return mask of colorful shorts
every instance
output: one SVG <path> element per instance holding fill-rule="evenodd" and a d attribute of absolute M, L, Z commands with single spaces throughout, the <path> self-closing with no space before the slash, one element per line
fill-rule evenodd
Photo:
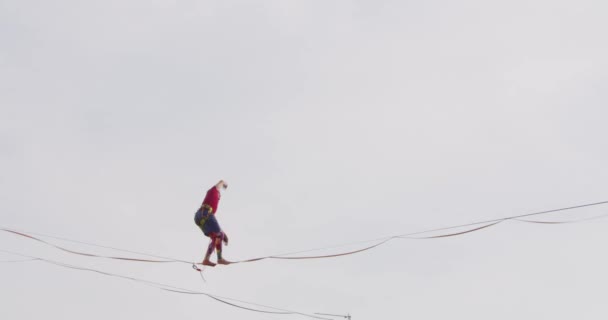
<path fill-rule="evenodd" d="M 208 208 L 200 208 L 196 213 L 194 219 L 195 224 L 198 226 L 205 235 L 208 236 L 213 233 L 217 233 L 221 232 L 221 229 L 214 214 L 210 213 Z"/>

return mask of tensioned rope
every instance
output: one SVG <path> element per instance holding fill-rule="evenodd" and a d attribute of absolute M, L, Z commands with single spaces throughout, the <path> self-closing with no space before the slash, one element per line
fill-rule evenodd
<path fill-rule="evenodd" d="M 145 256 L 152 257 L 158 259 L 167 260 L 162 262 L 179 262 L 188 264 L 192 262 L 175 258 L 156 255 L 154 254 L 147 253 L 124 249 L 108 246 L 101 245 L 87 242 L 49 235 L 41 233 L 32 232 L 28 232 L 29 235 L 34 235 L 69 242 L 95 247 L 113 250 L 116 251 L 130 253 Z M 10 231 L 15 231 L 14 229 Z"/>
<path fill-rule="evenodd" d="M 491 227 L 505 221 L 518 221 L 526 223 L 558 224 L 573 223 L 606 217 L 608 214 L 587 218 L 564 221 L 542 221 L 523 219 L 522 218 L 583 208 L 608 204 L 608 201 L 597 202 L 542 211 L 483 221 L 439 228 L 373 239 L 342 244 L 328 247 L 271 255 L 232 262 L 231 264 L 253 262 L 268 259 L 296 260 L 330 258 L 354 254 L 370 250 L 395 239 L 433 239 L 451 237 L 465 234 Z M 0 231 L 7 232 L 34 240 L 56 248 L 63 251 L 70 253 L 89 257 L 141 262 L 158 263 L 166 263 L 177 262 L 195 265 L 200 264 L 180 259 L 169 258 L 127 250 L 104 246 L 69 239 L 54 237 L 62 240 L 90 245 L 120 251 L 138 254 L 163 259 L 141 259 L 126 257 L 107 256 L 72 250 L 57 245 L 33 236 L 27 233 L 0 227 Z M 321 250 L 337 248 L 367 242 L 376 242 L 375 244 L 359 249 L 352 251 L 326 255 L 302 256 L 291 256 L 291 255 Z M 424 234 L 474 226 L 483 225 L 481 226 L 459 232 L 429 236 L 419 236 Z"/>
<path fill-rule="evenodd" d="M 127 257 L 109 256 L 88 253 L 69 249 L 38 238 L 26 233 L 4 228 L 0 228 L 0 230 L 6 232 L 30 239 L 69 253 L 84 256 L 98 258 L 112 259 L 116 260 L 133 261 L 141 262 L 160 263 L 168 263 L 177 262 L 192 263 L 187 261 L 183 260 L 168 258 L 162 260 L 140 259 Z M 134 253 L 136 252 L 115 248 L 111 249 L 128 252 Z M 107 247 L 99 245 L 92 245 L 95 246 L 105 248 L 111 248 Z M 151 256 L 147 254 L 141 254 L 149 256 Z"/>
<path fill-rule="evenodd" d="M 608 204 L 608 201 L 597 202 L 573 206 L 541 211 L 501 218 L 476 222 L 421 231 L 404 234 L 378 238 L 371 240 L 359 241 L 358 243 L 377 241 L 380 242 L 365 248 L 353 251 L 330 255 L 305 256 L 291 257 L 284 256 L 295 254 L 328 249 L 329 247 L 306 250 L 275 255 L 238 261 L 233 263 L 240 263 L 258 261 L 266 259 L 283 259 L 287 260 L 298 259 L 310 259 L 329 258 L 348 255 L 357 253 L 372 249 L 388 242 L 394 239 L 435 239 L 456 236 L 484 229 L 505 221 L 512 220 L 529 223 L 540 223 L 537 221 L 531 221 L 520 218 L 552 213 Z M 422 237 L 413 237 L 418 235 L 478 225 L 485 224 L 483 226 L 460 232 L 453 233 L 434 236 Z M 602 218 L 608 216 L 608 214 L 593 217 L 569 221 L 560 221 L 560 223 L 573 223 Z M 331 247 L 334 248 L 347 246 L 353 243 L 348 243 Z"/>
<path fill-rule="evenodd" d="M 0 249 L 0 252 L 2 252 L 26 258 L 28 260 L 21 260 L 21 262 L 32 261 L 38 261 L 69 269 L 85 271 L 91 272 L 111 277 L 114 277 L 129 280 L 156 288 L 162 290 L 177 293 L 193 295 L 201 295 L 206 296 L 212 299 L 230 306 L 250 311 L 262 313 L 289 315 L 299 315 L 315 319 L 332 320 L 311 314 L 264 305 L 232 298 L 215 295 L 204 292 L 187 289 L 165 284 L 117 274 L 94 269 L 72 265 L 52 260 L 23 254 Z M 269 309 L 274 311 L 270 311 L 247 307 L 237 304 L 238 303 Z"/>

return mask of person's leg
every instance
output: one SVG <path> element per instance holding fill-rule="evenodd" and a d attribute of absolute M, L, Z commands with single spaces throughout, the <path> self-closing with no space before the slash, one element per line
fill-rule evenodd
<path fill-rule="evenodd" d="M 207 220 L 210 214 L 208 208 L 200 208 L 195 216 L 195 222 L 203 232 L 206 236 L 211 238 L 211 241 L 207 249 L 204 260 L 202 262 L 203 265 L 209 266 L 213 266 L 217 265 L 209 260 L 209 259 L 214 249 L 214 239 L 210 236 L 209 227 Z"/>
<path fill-rule="evenodd" d="M 209 259 L 215 248 L 215 236 L 214 238 L 211 234 L 210 236 L 211 240 L 208 246 L 207 251 L 205 255 L 205 257 L 202 263 L 203 265 L 214 266 L 215 266 L 215 263 L 211 262 Z"/>
<path fill-rule="evenodd" d="M 226 265 L 231 263 L 230 262 L 222 258 L 222 244 L 224 241 L 225 234 L 221 231 L 220 232 L 215 234 L 214 240 L 215 244 L 215 248 L 217 255 L 217 263 L 222 264 Z"/>
<path fill-rule="evenodd" d="M 203 263 L 203 265 L 215 266 L 216 265 L 209 260 L 215 250 L 217 254 L 217 263 L 226 265 L 231 263 L 222 257 L 222 244 L 224 240 L 225 234 L 221 231 L 219 232 L 215 232 L 208 235 L 211 239 Z"/>
<path fill-rule="evenodd" d="M 211 241 L 208 247 L 203 264 L 208 265 L 212 264 L 209 259 L 213 251 L 217 251 L 218 263 L 221 264 L 229 264 L 230 262 L 222 258 L 222 244 L 225 236 L 220 227 L 214 215 L 210 215 L 205 222 L 204 229 L 206 236 L 210 237 Z"/>
<path fill-rule="evenodd" d="M 213 245 L 217 254 L 217 257 L 218 261 L 222 259 L 222 246 L 223 232 L 218 232 L 220 233 L 214 233 L 212 243 L 211 245 Z"/>

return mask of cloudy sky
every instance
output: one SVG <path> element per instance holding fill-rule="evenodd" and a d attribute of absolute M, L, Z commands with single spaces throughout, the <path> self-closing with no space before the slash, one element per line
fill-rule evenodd
<path fill-rule="evenodd" d="M 579 204 L 608 200 L 608 39 L 608 3 L 599 0 L 429 1 L 264 1 L 124 0 L 78 1 L 0 0 L 0 226 L 188 260 L 201 260 L 207 241 L 192 220 L 206 190 L 221 178 L 231 184 L 221 201 L 218 219 L 231 239 L 224 256 L 233 260 L 320 247 Z M 351 313 L 354 319 L 606 319 L 607 220 L 576 224 L 553 226 L 509 222 L 461 237 L 429 241 L 396 241 L 358 255 L 327 260 L 293 261 L 264 261 L 205 270 L 206 283 L 187 265 L 151 265 L 77 257 L 10 234 L 0 234 L 0 250 L 7 250 L 302 312 Z M 301 318 L 258 314 L 232 308 L 203 297 L 174 294 L 126 281 L 34 262 L 0 264 L 0 319 L 195 319 L 208 318 L 265 320 Z M 608 213 L 605 206 L 545 217 L 557 220 Z M 58 241 L 69 248 L 117 255 L 111 251 Z M 0 262 L 19 258 L 0 252 Z"/>

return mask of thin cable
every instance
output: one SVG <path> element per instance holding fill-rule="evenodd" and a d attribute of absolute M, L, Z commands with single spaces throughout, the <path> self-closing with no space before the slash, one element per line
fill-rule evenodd
<path fill-rule="evenodd" d="M 348 243 L 335 246 L 336 247 L 342 247 L 357 243 L 362 243 L 395 238 L 406 238 L 410 236 L 453 229 L 482 224 L 497 222 L 530 216 L 552 213 L 594 206 L 608 204 L 608 201 L 598 202 L 580 205 L 542 211 L 525 214 L 502 218 L 470 223 L 427 230 L 398 235 L 387 236 L 379 238 Z M 272 257 L 282 256 L 327 249 L 332 247 L 326 247 L 324 248 L 319 248 L 285 253 L 278 255 L 273 255 Z"/>
<path fill-rule="evenodd" d="M 608 216 L 608 214 L 602 214 L 604 215 L 594 216 L 592 217 L 575 220 L 561 221 L 541 221 L 537 220 L 519 219 L 514 219 L 512 220 L 523 222 L 539 224 L 565 224 L 576 223 L 586 221 L 594 220 L 606 217 Z"/>
<path fill-rule="evenodd" d="M 39 258 L 4 250 L 0 250 L 3 252 L 25 257 L 30 257 L 30 258 L 59 266 L 72 269 L 92 272 L 104 275 L 126 279 L 145 284 L 160 289 L 179 293 L 204 295 L 216 299 L 216 300 L 221 299 L 228 300 L 260 307 L 282 311 L 283 314 L 298 314 L 311 317 L 310 315 L 303 313 L 274 307 L 250 302 L 233 298 L 214 295 L 208 293 L 186 289 L 160 283 L 126 276 L 115 274 L 93 269 L 76 266 L 63 263 L 42 258 Z M 319 318 L 313 316 L 311 318 Z"/>
<path fill-rule="evenodd" d="M 377 247 L 393 239 L 394 238 L 389 238 L 371 246 L 361 249 L 344 253 L 334 254 L 330 255 L 316 256 L 306 256 L 294 257 L 276 256 L 272 256 L 268 258 L 275 259 L 283 259 L 287 260 L 304 259 L 311 259 L 328 258 L 349 255 L 354 254 L 372 249 Z"/>
<path fill-rule="evenodd" d="M 389 236 L 385 237 L 372 239 L 356 241 L 334 245 L 323 247 L 319 247 L 311 249 L 306 249 L 304 250 L 291 252 L 272 255 L 274 257 L 278 257 L 297 254 L 317 251 L 344 247 L 351 246 L 357 244 L 367 243 L 372 242 L 382 241 L 394 237 L 392 236 Z"/>
<path fill-rule="evenodd" d="M 455 226 L 451 226 L 428 230 L 424 231 L 416 232 L 400 235 L 397 237 L 404 237 L 427 233 L 441 231 L 458 228 L 476 225 L 481 224 L 497 222 L 516 219 L 525 217 L 538 215 L 570 210 L 606 204 L 608 204 L 608 201 L 602 201 L 593 203 L 561 208 L 542 211 L 519 215 L 489 220 L 459 225 Z"/>
<path fill-rule="evenodd" d="M 563 211 L 578 209 L 586 207 L 596 206 L 606 204 L 608 204 L 608 201 L 602 201 L 593 203 L 560 208 L 507 217 L 483 221 L 464 224 L 453 226 L 438 228 L 398 235 L 389 236 L 376 239 L 383 240 L 382 244 L 398 238 L 403 239 L 409 239 L 416 235 L 453 229 L 482 224 L 489 224 L 488 226 L 448 235 L 443 235 L 428 237 L 419 237 L 419 239 L 427 239 L 440 238 L 468 233 L 492 226 L 503 221 L 538 215 L 553 213 Z M 281 256 L 265 256 L 267 257 L 262 257 L 239 261 L 237 262 L 250 262 L 268 259 L 281 259 Z M 330 255 L 326 256 L 310 256 L 305 258 L 310 259 L 339 256 L 341 255 Z M 282 254 L 282 256 L 304 252 L 308 251 L 298 251 L 296 252 Z M 322 250 L 326 248 L 321 248 L 315 249 L 307 250 L 310 251 Z M 375 240 L 365 240 L 364 241 L 360 241 L 357 243 L 373 241 Z M 341 245 L 346 247 L 347 244 Z"/>
<path fill-rule="evenodd" d="M 302 259 L 308 259 L 329 258 L 352 254 L 368 250 L 382 244 L 397 238 L 406 239 L 416 235 L 453 229 L 482 224 L 490 224 L 490 226 L 503 221 L 510 220 L 519 220 L 523 222 L 520 218 L 551 213 L 607 204 L 608 201 L 602 201 L 593 203 L 560 208 L 507 217 L 446 227 L 438 228 L 422 231 L 390 236 L 371 240 L 358 241 L 340 245 L 314 249 L 291 252 L 237 261 L 233 263 L 253 262 L 268 259 L 285 259 L 289 260 Z M 370 247 L 341 254 L 295 257 L 284 257 L 290 255 L 333 248 L 355 244 L 368 242 L 381 240 L 381 243 L 374 245 Z M 136 259 L 120 257 L 108 257 L 73 251 L 50 243 L 26 234 L 7 229 L 0 229 L 2 231 L 10 232 L 16 234 L 42 242 L 67 252 L 93 257 L 142 262 L 172 262 L 193 263 L 188 261 L 178 259 L 166 258 L 166 261 L 157 261 L 141 259 Z M 469 231 L 454 234 L 429 237 L 420 237 L 423 238 L 439 238 L 449 236 L 458 235 L 475 231 L 484 228 L 476 228 Z M 87 243 L 85 244 L 107 248 L 113 248 Z M 113 249 L 129 252 L 136 252 L 114 248 Z M 67 241 L 79 242 L 79 241 L 63 239 Z M 156 255 L 149 255 L 151 256 L 160 257 Z"/>
<path fill-rule="evenodd" d="M 495 222 L 479 227 L 464 231 L 460 232 L 453 233 L 440 235 L 424 237 L 401 236 L 396 237 L 394 238 L 409 239 L 433 239 L 449 237 L 461 235 L 487 228 L 495 225 L 499 223 L 503 222 L 503 220 Z"/>
<path fill-rule="evenodd" d="M 281 259 L 285 260 L 312 259 L 329 258 L 333 257 L 344 256 L 354 254 L 372 249 L 381 245 L 391 240 L 391 238 L 385 240 L 371 246 L 353 251 L 342 253 L 329 255 L 315 256 L 306 256 L 294 257 L 274 256 L 262 257 L 251 259 L 231 262 L 231 264 L 245 263 L 258 261 L 266 259 Z"/>
<path fill-rule="evenodd" d="M 82 241 L 69 239 L 50 235 L 32 232 L 28 232 L 29 234 L 41 236 L 55 239 L 69 242 L 76 243 L 97 247 L 114 250 L 123 252 L 130 253 L 162 259 L 169 260 L 177 262 L 192 263 L 188 261 L 170 257 L 161 256 L 153 254 L 129 250 L 108 246 L 91 243 Z"/>
<path fill-rule="evenodd" d="M 291 257 L 279 256 L 273 256 L 257 258 L 249 260 L 237 261 L 232 263 L 241 263 L 257 261 L 265 259 L 281 259 L 288 260 L 309 259 L 313 259 L 330 258 L 349 255 L 354 254 L 372 249 L 384 244 L 394 239 L 400 238 L 405 239 L 430 239 L 450 237 L 455 236 L 462 235 L 468 233 L 473 232 L 493 226 L 503 221 L 499 221 L 497 222 L 478 227 L 468 230 L 454 233 L 434 236 L 424 237 L 406 237 L 396 236 L 390 237 L 374 245 L 357 250 L 348 252 L 328 255 L 306 256 Z"/>
<path fill-rule="evenodd" d="M 91 272 L 107 276 L 129 280 L 140 283 L 166 291 L 185 294 L 198 295 L 203 295 L 228 305 L 247 310 L 257 312 L 274 314 L 295 315 L 299 315 L 315 319 L 330 320 L 330 319 L 315 316 L 310 314 L 259 304 L 237 299 L 215 295 L 204 292 L 191 290 L 165 284 L 117 274 L 89 268 L 72 265 L 48 259 L 37 257 L 0 249 L 0 252 L 3 252 L 32 259 L 28 261 L 39 261 L 58 266 L 70 269 Z M 240 306 L 236 304 L 225 301 L 226 300 L 237 302 L 254 306 L 275 310 L 278 311 L 269 311 L 256 309 Z"/>
<path fill-rule="evenodd" d="M 343 318 L 350 319 L 351 319 L 350 313 L 349 315 L 340 315 L 332 314 L 320 313 L 316 313 L 314 314 L 321 315 L 330 316 Z"/>
<path fill-rule="evenodd" d="M 159 263 L 186 262 L 178 260 L 159 260 L 141 259 L 126 257 L 121 257 L 100 255 L 83 252 L 71 250 L 32 236 L 28 234 L 8 229 L 0 228 L 0 230 L 17 235 L 31 239 L 45 244 L 56 248 L 63 251 L 70 253 L 89 257 L 111 259 L 115 260 L 134 261 L 140 262 Z"/>

